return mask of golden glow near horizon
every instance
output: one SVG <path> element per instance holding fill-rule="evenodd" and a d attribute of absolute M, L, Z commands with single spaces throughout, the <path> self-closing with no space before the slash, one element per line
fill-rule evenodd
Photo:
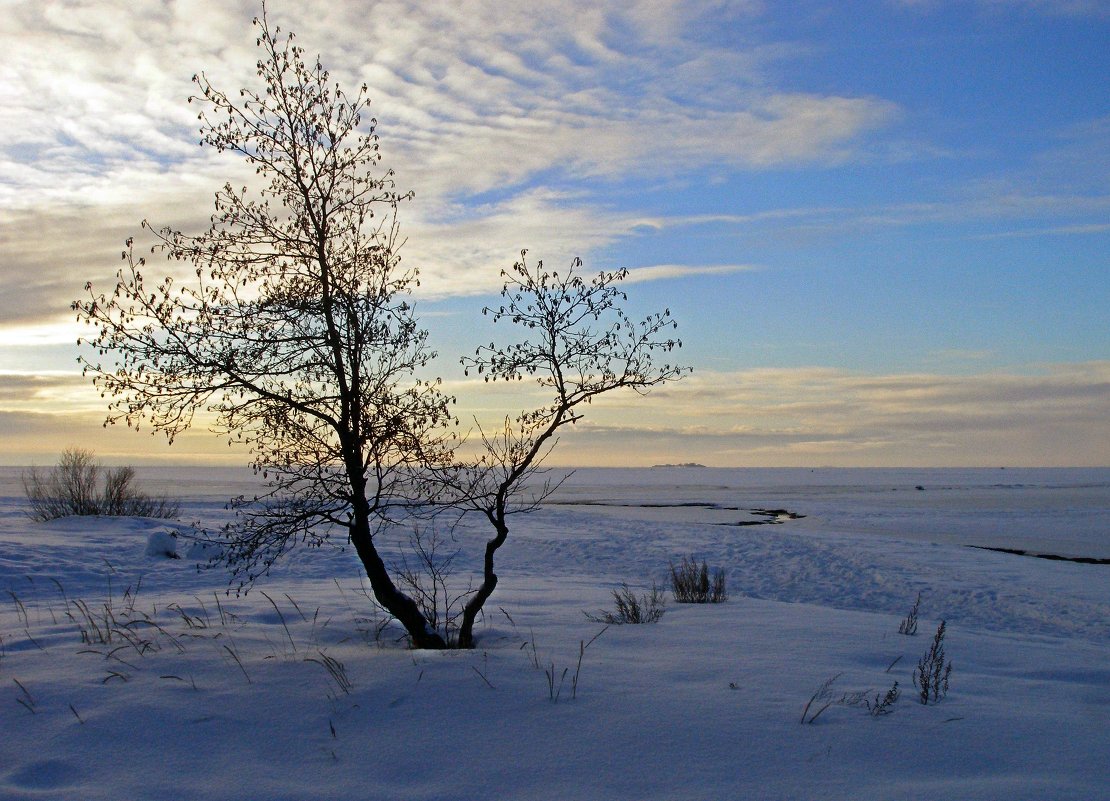
<path fill-rule="evenodd" d="M 1104 466 L 1106 443 L 1089 437 L 1103 422 L 1091 417 L 1110 383 L 1110 361 L 1029 375 L 999 374 L 963 376 L 854 374 L 830 369 L 767 369 L 725 374 L 703 371 L 642 398 L 632 393 L 595 402 L 586 420 L 564 431 L 552 463 L 585 466 L 635 466 L 694 461 L 713 466 L 800 466 L 826 464 L 845 466 Z M 244 464 L 248 453 L 206 430 L 203 420 L 170 447 L 161 436 L 120 426 L 103 427 L 102 401 L 80 375 L 24 377 L 24 398 L 4 392 L 4 421 L 16 421 L 16 429 L 2 432 L 6 444 L 2 464 L 46 463 L 68 445 L 89 447 L 107 461 Z M 543 396 L 514 384 L 491 388 L 477 381 L 448 381 L 445 390 L 460 397 L 456 408 L 463 430 L 492 429 L 524 403 L 538 403 Z M 16 376 L 3 374 L 0 378 L 8 388 Z"/>

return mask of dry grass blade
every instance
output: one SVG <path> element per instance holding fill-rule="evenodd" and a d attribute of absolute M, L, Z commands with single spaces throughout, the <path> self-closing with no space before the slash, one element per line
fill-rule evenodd
<path fill-rule="evenodd" d="M 36 707 L 36 703 L 33 697 L 24 684 L 17 679 L 13 677 L 13 681 L 19 688 L 23 694 L 23 698 L 18 698 L 15 700 L 33 714 L 37 714 Z"/>
<path fill-rule="evenodd" d="M 492 684 L 484 673 L 476 666 L 472 665 L 472 669 L 482 680 L 490 689 L 496 689 Z"/>
<path fill-rule="evenodd" d="M 253 684 L 253 683 L 240 658 L 236 652 L 228 645 L 225 644 L 221 647 L 230 655 L 241 671 L 245 678 L 248 684 Z"/>
<path fill-rule="evenodd" d="M 308 622 L 308 619 L 295 600 L 291 597 L 289 593 L 283 593 L 283 594 L 301 617 L 303 622 Z"/>
<path fill-rule="evenodd" d="M 11 598 L 16 608 L 18 617 L 21 621 L 24 628 L 29 627 L 29 619 L 27 613 L 26 607 L 14 591 L 8 588 L 7 593 Z"/>
<path fill-rule="evenodd" d="M 837 673 L 826 680 L 811 696 L 804 707 L 800 722 L 804 724 L 812 724 L 826 710 L 835 702 L 831 698 L 831 687 L 843 673 Z M 823 701 L 826 702 L 811 714 L 810 711 L 815 704 L 819 704 Z"/>
<path fill-rule="evenodd" d="M 305 661 L 315 663 L 321 665 L 328 673 L 330 677 L 344 694 L 349 694 L 353 686 L 347 674 L 346 669 L 342 662 L 328 655 L 321 651 L 318 651 L 318 657 L 305 657 Z"/>
<path fill-rule="evenodd" d="M 278 616 L 286 634 L 294 653 L 297 653 L 297 648 L 292 637 L 284 616 L 277 604 L 265 591 L 260 590 L 261 594 L 270 602 Z"/>

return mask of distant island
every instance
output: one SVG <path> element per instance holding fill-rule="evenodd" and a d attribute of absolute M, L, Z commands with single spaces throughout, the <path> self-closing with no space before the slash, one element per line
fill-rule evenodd
<path fill-rule="evenodd" d="M 661 464 L 653 465 L 651 469 L 662 468 L 705 468 L 705 465 L 697 463 L 683 463 L 679 464 Z"/>

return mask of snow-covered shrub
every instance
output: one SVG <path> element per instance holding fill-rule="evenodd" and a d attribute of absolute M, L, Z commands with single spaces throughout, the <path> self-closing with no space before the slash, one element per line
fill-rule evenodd
<path fill-rule="evenodd" d="M 723 569 L 715 569 L 711 582 L 708 567 L 705 560 L 699 565 L 693 557 L 683 557 L 681 564 L 677 567 L 672 563 L 670 567 L 673 594 L 677 603 L 720 603 L 728 599 Z"/>
<path fill-rule="evenodd" d="M 152 531 L 149 535 L 145 554 L 151 557 L 160 557 L 176 559 L 181 557 L 177 552 L 177 537 L 176 533 L 166 528 L 162 528 Z"/>
<path fill-rule="evenodd" d="M 185 553 L 185 558 L 201 562 L 210 562 L 220 557 L 223 552 L 221 543 L 209 540 L 201 539 L 191 539 L 188 547 Z"/>

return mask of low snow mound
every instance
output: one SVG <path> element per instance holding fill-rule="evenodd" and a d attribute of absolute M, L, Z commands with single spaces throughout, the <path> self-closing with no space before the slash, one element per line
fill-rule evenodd
<path fill-rule="evenodd" d="M 170 526 L 161 526 L 149 530 L 145 553 L 147 557 L 159 559 L 184 559 L 197 562 L 207 562 L 220 556 L 222 549 L 221 543 L 200 537 L 190 530 L 183 530 Z"/>
<path fill-rule="evenodd" d="M 181 558 L 177 552 L 178 542 L 177 533 L 171 529 L 163 527 L 153 530 L 148 538 L 145 554 L 149 557 L 177 559 Z"/>

